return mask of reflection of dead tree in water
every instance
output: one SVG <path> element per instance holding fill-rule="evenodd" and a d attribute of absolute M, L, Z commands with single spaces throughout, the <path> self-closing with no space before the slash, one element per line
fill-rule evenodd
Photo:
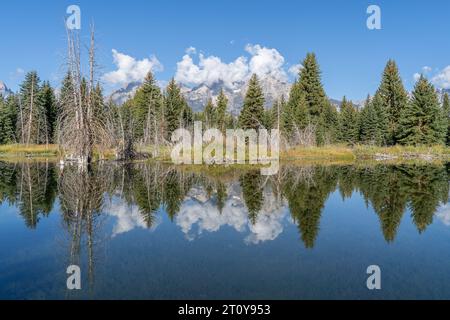
<path fill-rule="evenodd" d="M 82 67 L 79 33 L 77 30 L 67 30 L 68 48 L 67 66 L 70 79 L 70 94 L 68 94 L 65 101 L 61 101 L 58 120 L 59 128 L 58 142 L 70 160 L 77 161 L 80 165 L 85 166 L 91 162 L 93 157 L 94 148 L 99 146 L 99 148 L 110 145 L 111 135 L 108 131 L 106 122 L 108 118 L 104 115 L 105 110 L 101 110 L 102 102 L 99 102 L 99 93 L 95 86 L 95 71 L 96 67 L 95 52 L 95 40 L 93 27 L 91 32 L 88 64 L 89 66 L 89 72 L 87 81 L 82 72 Z"/>
<path fill-rule="evenodd" d="M 103 166 L 90 168 L 86 170 L 77 166 L 69 166 L 62 169 L 58 181 L 58 188 L 60 196 L 61 210 L 63 214 L 65 224 L 68 229 L 71 238 L 70 253 L 70 265 L 77 265 L 81 267 L 81 256 L 83 252 L 83 248 L 86 244 L 87 251 L 88 267 L 89 286 L 92 291 L 94 283 L 94 246 L 96 243 L 94 239 L 97 230 L 100 230 L 99 218 L 102 212 L 105 192 L 108 191 L 108 185 L 110 181 L 111 174 L 104 169 Z"/>
<path fill-rule="evenodd" d="M 317 169 L 313 166 L 297 166 L 285 166 L 280 169 L 281 181 L 288 179 L 292 183 L 292 187 L 295 188 L 299 184 L 306 184 L 308 187 L 315 184 L 314 178 L 314 174 Z"/>

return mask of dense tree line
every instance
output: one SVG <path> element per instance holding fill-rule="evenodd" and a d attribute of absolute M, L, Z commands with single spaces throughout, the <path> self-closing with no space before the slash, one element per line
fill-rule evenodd
<path fill-rule="evenodd" d="M 0 144 L 22 143 L 23 144 L 47 144 L 54 143 L 56 131 L 57 103 L 54 91 L 48 82 L 41 82 L 36 72 L 32 71 L 26 75 L 18 93 L 10 96 L 6 99 L 0 96 Z"/>
<path fill-rule="evenodd" d="M 344 96 L 339 108 L 332 104 L 326 94 L 321 81 L 321 71 L 315 55 L 310 52 L 303 61 L 297 80 L 293 83 L 289 96 L 278 99 L 271 108 L 265 109 L 265 96 L 258 78 L 255 74 L 250 79 L 240 114 L 236 118 L 228 111 L 228 99 L 223 90 L 215 100 L 209 99 L 202 112 L 194 112 L 185 100 L 180 86 L 172 79 L 163 91 L 150 72 L 135 95 L 122 106 L 117 106 L 110 102 L 106 102 L 100 85 L 93 86 L 84 79 L 80 81 L 80 103 L 89 105 L 91 118 L 101 130 L 96 130 L 109 139 L 92 138 L 93 142 L 106 147 L 104 141 L 109 140 L 108 146 L 116 147 L 123 157 L 133 155 L 134 144 L 160 146 L 170 144 L 171 134 L 178 128 L 192 128 L 193 122 L 202 120 L 205 128 L 218 128 L 224 132 L 229 128 L 257 129 L 261 128 L 280 129 L 286 145 L 319 145 L 336 143 L 377 145 L 382 146 L 399 144 L 406 145 L 429 145 L 450 144 L 450 104 L 448 94 L 440 95 L 431 83 L 422 75 L 409 96 L 404 87 L 396 64 L 392 59 L 386 64 L 379 87 L 373 97 L 368 96 L 363 106 L 358 107 Z M 35 71 L 27 73 L 18 93 L 5 98 L 0 97 L 0 144 L 20 143 L 25 144 L 43 144 L 58 143 L 65 135 L 62 128 L 73 101 L 74 82 L 70 72 L 66 75 L 57 96 L 48 82 L 42 82 Z"/>
<path fill-rule="evenodd" d="M 404 87 L 396 64 L 393 60 L 389 60 L 384 70 L 379 88 L 373 97 L 368 97 L 363 107 L 359 108 L 344 96 L 338 110 L 329 100 L 326 95 L 321 82 L 321 73 L 316 58 L 314 54 L 308 54 L 304 61 L 297 80 L 293 85 L 287 101 L 283 98 L 276 102 L 270 110 L 264 110 L 264 97 L 256 76 L 252 77 L 242 111 L 239 118 L 240 127 L 257 129 L 262 126 L 270 128 L 279 127 L 282 131 L 283 136 L 288 143 L 296 145 L 320 145 L 334 143 L 363 144 L 386 146 L 399 144 L 404 145 L 432 145 L 449 144 L 450 106 L 448 94 L 444 93 L 441 98 L 434 86 L 423 76 L 418 79 L 410 96 Z"/>

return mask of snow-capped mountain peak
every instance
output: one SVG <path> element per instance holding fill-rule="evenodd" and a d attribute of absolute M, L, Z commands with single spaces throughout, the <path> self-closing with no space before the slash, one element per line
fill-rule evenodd
<path fill-rule="evenodd" d="M 229 110 L 232 114 L 237 115 L 242 107 L 243 102 L 247 89 L 248 81 L 235 82 L 232 88 L 227 87 L 223 81 L 218 81 L 212 84 L 208 84 L 204 83 L 193 87 L 181 84 L 181 91 L 188 103 L 196 113 L 203 110 L 209 99 L 216 100 L 222 89 L 229 100 Z M 270 107 L 276 99 L 280 99 L 283 94 L 287 98 L 290 90 L 291 84 L 280 80 L 274 77 L 268 76 L 259 80 L 265 96 L 265 106 Z M 134 95 L 141 84 L 140 82 L 134 82 L 127 85 L 126 87 L 116 91 L 111 96 L 112 100 L 117 104 L 122 104 Z"/>
<path fill-rule="evenodd" d="M 8 88 L 4 82 L 0 80 L 0 95 L 4 97 L 5 98 L 9 96 L 11 93 L 12 95 L 12 91 Z"/>

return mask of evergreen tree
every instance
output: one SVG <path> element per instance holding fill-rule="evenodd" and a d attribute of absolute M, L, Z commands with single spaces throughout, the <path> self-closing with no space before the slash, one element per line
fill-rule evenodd
<path fill-rule="evenodd" d="M 316 119 L 319 117 L 323 110 L 324 104 L 326 99 L 326 95 L 321 82 L 321 72 L 314 53 L 308 53 L 302 64 L 303 68 L 301 68 L 299 76 L 298 84 L 301 90 L 305 95 L 308 110 L 311 116 Z"/>
<path fill-rule="evenodd" d="M 228 100 L 226 96 L 225 95 L 223 90 L 221 90 L 217 99 L 217 110 L 216 114 L 217 120 L 216 118 L 218 129 L 220 130 L 224 133 L 227 128 L 227 116 Z"/>
<path fill-rule="evenodd" d="M 42 87 L 39 93 L 39 100 L 40 108 L 42 108 L 45 118 L 45 143 L 54 143 L 54 137 L 56 129 L 57 109 L 56 99 L 53 88 L 50 86 L 49 82 L 44 82 Z"/>
<path fill-rule="evenodd" d="M 387 143 L 392 145 L 397 143 L 398 139 L 400 114 L 406 107 L 408 99 L 407 93 L 404 87 L 395 61 L 389 60 L 384 70 L 381 83 L 377 93 L 381 100 L 381 105 L 387 115 L 388 121 Z"/>
<path fill-rule="evenodd" d="M 20 87 L 21 113 L 19 130 L 20 130 L 21 143 L 25 143 L 27 144 L 34 143 L 38 144 L 46 141 L 45 140 L 46 116 L 43 108 L 39 101 L 40 89 L 40 80 L 36 72 L 34 71 L 27 73 L 24 81 Z"/>
<path fill-rule="evenodd" d="M 165 95 L 164 104 L 165 117 L 167 125 L 167 139 L 169 139 L 174 131 L 182 127 L 189 125 L 186 120 L 185 116 L 192 113 L 183 96 L 182 96 L 180 87 L 176 83 L 174 79 L 172 79 L 167 86 Z"/>
<path fill-rule="evenodd" d="M 386 145 L 388 140 L 389 125 L 389 121 L 387 112 L 385 108 L 383 106 L 383 102 L 380 94 L 376 93 L 371 102 L 375 111 L 378 125 L 377 124 L 377 129 L 379 133 L 379 138 L 378 145 Z"/>
<path fill-rule="evenodd" d="M 306 128 L 310 123 L 310 115 L 308 109 L 308 103 L 307 103 L 305 91 L 302 90 L 302 87 L 299 81 L 296 81 L 291 88 L 288 102 L 286 107 L 283 112 L 284 126 L 288 135 L 292 135 L 295 130 L 302 130 Z"/>
<path fill-rule="evenodd" d="M 345 95 L 341 103 L 340 118 L 340 140 L 346 143 L 353 144 L 358 142 L 359 132 L 359 126 L 358 113 L 355 107 L 351 101 L 347 101 Z"/>
<path fill-rule="evenodd" d="M 95 86 L 93 94 L 91 96 L 92 101 L 93 111 L 98 119 L 101 119 L 101 121 L 106 122 L 107 114 L 107 107 L 105 103 L 103 94 L 103 90 L 99 83 Z"/>
<path fill-rule="evenodd" d="M 137 139 L 141 139 L 146 144 L 153 142 L 159 138 L 162 139 L 161 134 L 161 126 L 163 123 L 162 109 L 163 111 L 162 100 L 162 96 L 160 88 L 157 85 L 152 73 L 150 71 L 146 76 L 146 77 L 141 87 L 137 90 L 136 94 L 131 103 L 132 107 L 132 111 L 135 127 L 135 134 Z"/>
<path fill-rule="evenodd" d="M 276 117 L 276 110 L 278 107 L 278 101 L 274 101 L 274 103 L 272 107 L 264 111 L 263 122 L 263 127 L 268 130 L 271 130 L 275 124 L 276 120 L 275 115 Z"/>
<path fill-rule="evenodd" d="M 205 123 L 206 128 L 211 128 L 215 127 L 216 119 L 216 108 L 213 103 L 212 99 L 208 99 L 208 101 L 205 107 L 204 113 Z"/>
<path fill-rule="evenodd" d="M 326 101 L 323 113 L 321 116 L 321 122 L 323 129 L 323 133 L 319 136 L 323 137 L 321 142 L 324 144 L 330 144 L 335 142 L 338 140 L 339 124 L 339 114 L 336 107 L 328 101 Z"/>
<path fill-rule="evenodd" d="M 273 105 L 270 111 L 271 115 L 270 114 L 271 124 L 271 129 L 280 129 L 281 132 L 282 130 L 283 122 L 282 118 L 283 116 L 283 112 L 284 104 L 286 103 L 283 95 L 280 100 L 275 100 Z"/>
<path fill-rule="evenodd" d="M 381 134 L 379 129 L 378 116 L 373 103 L 369 95 L 366 100 L 365 104 L 361 112 L 360 121 L 360 139 L 362 143 L 372 145 L 381 145 Z"/>
<path fill-rule="evenodd" d="M 328 100 L 321 81 L 321 72 L 314 53 L 308 53 L 302 64 L 303 68 L 300 70 L 298 83 L 300 90 L 305 96 L 307 107 L 310 117 L 311 123 L 316 126 L 316 142 L 319 144 L 323 144 L 326 139 L 325 134 L 329 125 L 326 118 L 324 116 L 324 111 L 327 106 Z"/>
<path fill-rule="evenodd" d="M 15 104 L 15 99 L 13 95 L 10 95 L 6 101 L 0 94 L 0 144 L 8 144 L 16 142 L 15 135 L 15 125 L 17 108 Z"/>
<path fill-rule="evenodd" d="M 413 91 L 411 100 L 407 107 L 403 109 L 400 118 L 399 142 L 403 144 L 412 145 L 423 145 L 442 144 L 445 140 L 447 125 L 443 120 L 444 116 L 443 112 L 440 107 L 437 95 L 434 86 L 427 80 L 422 75 L 417 82 Z"/>
<path fill-rule="evenodd" d="M 60 127 L 61 123 L 65 121 L 66 117 L 70 116 L 67 114 L 63 114 L 61 110 L 63 109 L 62 106 L 67 106 L 66 110 L 75 110 L 75 103 L 73 93 L 73 81 L 70 72 L 68 72 L 63 80 L 61 87 L 59 96 L 57 104 L 57 119 L 55 136 L 54 138 L 55 142 L 60 143 L 60 136 L 61 132 L 59 132 Z"/>
<path fill-rule="evenodd" d="M 450 102 L 448 93 L 444 93 L 442 100 L 442 109 L 444 114 L 443 119 L 446 123 L 447 130 L 446 133 L 446 145 L 450 145 Z"/>
<path fill-rule="evenodd" d="M 239 117 L 239 126 L 244 129 L 256 129 L 260 128 L 263 124 L 264 112 L 265 112 L 264 105 L 264 96 L 257 76 L 254 73 L 250 80 L 245 98 L 243 107 Z"/>
<path fill-rule="evenodd" d="M 191 127 L 193 124 L 193 119 L 194 117 L 192 108 L 188 105 L 186 101 L 185 101 L 182 113 L 182 126 L 186 128 L 189 127 Z"/>

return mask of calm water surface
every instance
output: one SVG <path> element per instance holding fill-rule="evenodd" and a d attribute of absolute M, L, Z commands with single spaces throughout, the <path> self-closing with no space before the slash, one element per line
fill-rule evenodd
<path fill-rule="evenodd" d="M 0 163 L 0 299 L 317 299 L 450 299 L 450 207 L 448 203 L 450 166 L 444 165 L 284 166 L 278 175 L 270 177 L 259 176 L 259 171 L 233 171 L 220 175 L 189 171 L 160 164 L 98 165 L 88 172 L 81 172 L 75 167 L 60 168 L 50 163 L 27 162 L 14 164 Z M 67 291 L 67 267 L 74 264 L 82 269 L 82 291 Z M 382 290 L 370 291 L 366 286 L 368 265 L 379 265 L 382 272 Z"/>

